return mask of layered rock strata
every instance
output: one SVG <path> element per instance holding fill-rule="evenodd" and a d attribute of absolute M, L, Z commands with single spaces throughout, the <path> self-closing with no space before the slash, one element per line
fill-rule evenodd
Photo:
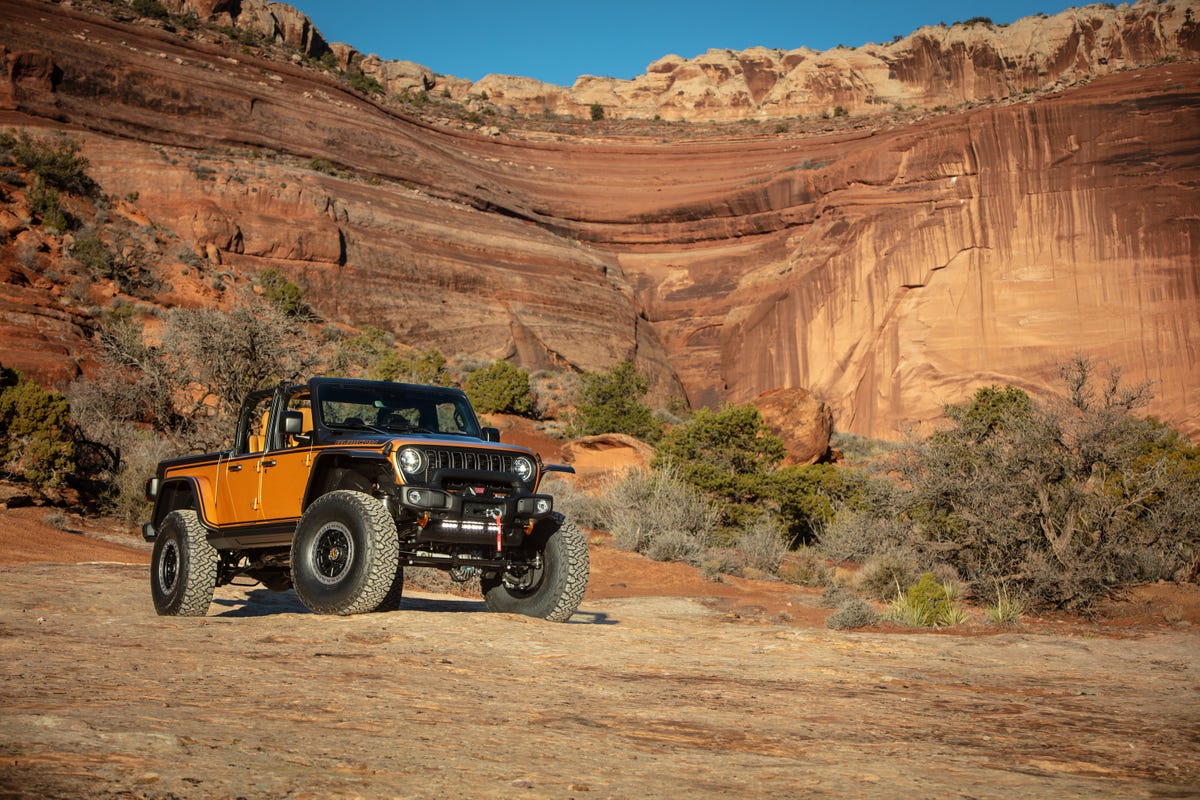
<path fill-rule="evenodd" d="M 1154 413 L 1200 436 L 1196 388 L 1200 383 L 1200 206 L 1195 188 L 1200 178 L 1200 66 L 1192 59 L 1099 76 L 1068 90 L 895 125 L 843 126 L 821 132 L 673 138 L 667 126 L 660 142 L 485 135 L 430 123 L 347 89 L 307 64 L 274 61 L 143 25 L 118 22 L 32 0 L 2 0 L 0 22 L 8 79 L 0 89 L 0 126 L 69 131 L 83 139 L 95 179 L 113 196 L 133 195 L 154 221 L 225 269 L 243 275 L 274 266 L 304 285 L 317 311 L 328 321 L 379 325 L 410 344 L 540 367 L 599 370 L 630 357 L 651 378 L 656 400 L 683 392 L 694 405 L 745 402 L 778 388 L 808 389 L 828 408 L 838 429 L 891 438 L 937 417 L 943 403 L 961 400 L 977 385 L 1009 382 L 1040 393 L 1055 385 L 1056 365 L 1079 351 L 1122 367 L 1129 379 L 1155 381 Z M 1194 59 L 1195 35 L 1162 20 L 1182 18 L 1195 4 L 1162 4 L 1149 34 L 1134 25 L 1121 42 L 1169 38 Z M 1154 10 L 1141 5 L 1117 10 L 1143 21 Z"/>

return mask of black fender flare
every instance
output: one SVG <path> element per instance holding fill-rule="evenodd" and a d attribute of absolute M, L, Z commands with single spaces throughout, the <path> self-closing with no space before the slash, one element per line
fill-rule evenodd
<path fill-rule="evenodd" d="M 316 456 L 312 468 L 301 507 L 303 513 L 317 498 L 339 488 L 335 479 L 332 486 L 330 480 L 335 473 L 347 471 L 363 471 L 355 467 L 364 467 L 380 469 L 391 475 L 393 471 L 391 461 L 377 453 L 365 453 L 359 450 L 338 449 L 323 451 Z"/>
<path fill-rule="evenodd" d="M 149 524 L 152 530 L 156 530 L 168 514 L 176 510 L 194 509 L 203 525 L 211 531 L 213 527 L 211 521 L 205 519 L 203 505 L 199 500 L 201 493 L 197 480 L 192 476 L 182 476 L 169 479 L 160 484 L 155 497 L 155 501 Z"/>

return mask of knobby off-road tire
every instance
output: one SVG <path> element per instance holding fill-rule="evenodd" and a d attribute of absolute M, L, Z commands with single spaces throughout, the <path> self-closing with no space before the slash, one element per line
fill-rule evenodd
<path fill-rule="evenodd" d="M 153 547 L 151 567 L 151 594 L 157 614 L 167 616 L 205 616 L 212 601 L 217 579 L 219 555 L 206 539 L 207 531 L 199 520 L 195 510 L 174 510 L 160 523 Z"/>
<path fill-rule="evenodd" d="M 398 566 L 390 588 L 382 600 L 372 611 L 377 612 L 385 612 L 398 610 L 402 601 L 404 582 L 404 571 L 403 566 Z M 338 488 L 366 493 L 371 492 L 371 482 L 360 473 L 347 469 L 340 471 L 337 481 Z"/>
<path fill-rule="evenodd" d="M 404 570 L 403 566 L 398 566 L 390 588 L 381 602 L 372 610 L 376 612 L 385 612 L 398 610 L 402 601 L 404 584 Z"/>
<path fill-rule="evenodd" d="M 303 604 L 315 613 L 347 615 L 368 612 L 379 608 L 392 589 L 399 562 L 398 534 L 394 522 L 381 501 L 365 493 L 348 490 L 339 490 L 320 496 L 304 513 L 294 535 L 291 557 L 293 587 Z"/>
<path fill-rule="evenodd" d="M 574 614 L 582 600 L 588 584 L 590 562 L 586 540 L 583 533 L 575 523 L 556 513 L 554 519 L 557 529 L 541 539 L 542 566 L 523 576 L 508 576 L 498 573 L 490 575 L 485 573 L 480 580 L 486 604 L 490 611 L 522 614 L 557 622 L 566 622 Z M 536 547 L 540 543 L 536 539 L 532 544 Z M 532 536 L 540 537 L 536 529 Z"/>

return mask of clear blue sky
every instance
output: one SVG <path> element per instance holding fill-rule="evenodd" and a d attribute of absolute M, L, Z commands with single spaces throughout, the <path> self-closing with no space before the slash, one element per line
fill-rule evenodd
<path fill-rule="evenodd" d="M 1052 15 L 1078 4 L 1059 0 L 870 0 L 750 0 L 459 0 L 444 3 L 422 0 L 286 0 L 309 16 L 328 41 L 346 42 L 365 54 L 374 53 L 385 59 L 413 61 L 439 73 L 475 81 L 490 73 L 517 75 L 569 87 L 581 73 L 627 79 L 643 73 L 648 64 L 669 53 L 690 59 L 712 48 L 744 49 L 759 46 L 789 50 L 804 46 L 822 51 L 841 44 L 854 47 L 870 42 L 885 43 L 925 25 L 956 22 L 983 15 L 1000 24 L 1040 12 Z"/>

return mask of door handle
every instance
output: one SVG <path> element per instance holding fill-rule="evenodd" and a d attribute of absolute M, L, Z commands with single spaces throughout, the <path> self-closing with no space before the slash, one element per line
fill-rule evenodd
<path fill-rule="evenodd" d="M 262 462 L 263 467 L 271 467 L 276 465 L 276 459 L 267 459 Z"/>
<path fill-rule="evenodd" d="M 236 464 L 228 467 L 228 472 L 240 472 L 243 468 L 241 464 Z"/>

